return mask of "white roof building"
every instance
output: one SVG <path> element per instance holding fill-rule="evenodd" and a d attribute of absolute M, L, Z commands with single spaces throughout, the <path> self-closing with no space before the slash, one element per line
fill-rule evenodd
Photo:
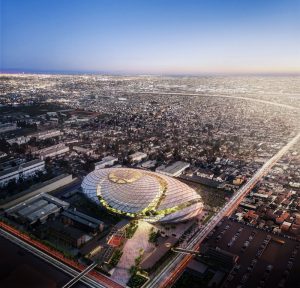
<path fill-rule="evenodd" d="M 159 173 L 174 177 L 180 176 L 183 172 L 185 170 L 188 168 L 189 168 L 190 164 L 186 162 L 180 161 L 178 161 L 168 166 L 161 166 L 156 169 L 156 172 L 160 172 Z"/>
<path fill-rule="evenodd" d="M 32 134 L 31 137 L 34 137 L 39 140 L 44 140 L 50 138 L 57 137 L 63 134 L 60 130 L 48 130 L 46 131 L 40 132 Z"/>
<path fill-rule="evenodd" d="M 42 160 L 37 159 L 24 163 L 23 163 L 18 166 L 10 168 L 0 172 L 0 186 L 2 186 L 6 185 L 9 181 L 15 179 L 17 182 L 20 177 L 24 177 L 25 178 L 35 174 L 38 171 L 43 171 L 45 167 L 45 162 Z"/>
<path fill-rule="evenodd" d="M 44 140 L 50 138 L 57 137 L 63 135 L 63 134 L 60 130 L 56 130 L 56 129 L 54 130 L 49 130 L 41 132 L 38 132 L 31 135 L 31 137 L 34 137 L 39 140 Z"/>
<path fill-rule="evenodd" d="M 130 155 L 129 154 L 129 159 L 133 162 L 139 162 L 147 157 L 147 154 L 142 152 L 136 152 L 134 153 Z"/>
<path fill-rule="evenodd" d="M 100 161 L 95 163 L 95 169 L 100 169 L 112 166 L 116 163 L 118 162 L 118 158 L 111 156 L 107 156 L 105 157 Z"/>
<path fill-rule="evenodd" d="M 45 159 L 48 157 L 54 157 L 69 152 L 69 147 L 64 144 L 58 144 L 56 145 L 55 145 L 45 148 L 39 150 L 34 152 L 34 154 L 38 155 L 40 159 L 44 160 Z"/>
<path fill-rule="evenodd" d="M 98 204 L 115 213 L 132 217 L 142 218 L 150 222 L 180 222 L 194 217 L 200 213 L 203 207 L 201 197 L 191 188 L 187 185 L 171 177 L 153 172 L 143 170 L 126 168 L 108 168 L 106 169 L 98 169 L 92 172 L 85 177 L 82 183 L 83 193 L 93 201 Z"/>

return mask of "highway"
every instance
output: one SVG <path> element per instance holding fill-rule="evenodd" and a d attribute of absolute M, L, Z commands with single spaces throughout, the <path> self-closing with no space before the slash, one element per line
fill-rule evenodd
<path fill-rule="evenodd" d="M 4 230 L 0 229 L 0 235 L 19 246 L 38 257 L 54 266 L 63 271 L 67 274 L 73 277 L 75 277 L 78 275 L 78 271 L 66 265 L 60 261 L 45 253 L 31 245 Z M 87 277 L 85 277 L 80 281 L 89 287 L 106 288 L 106 286 L 104 286 L 93 280 Z"/>
<path fill-rule="evenodd" d="M 189 254 L 194 255 L 200 254 L 201 253 L 197 250 L 191 250 L 177 247 L 175 248 L 170 249 L 174 252 L 185 254 Z"/>
<path fill-rule="evenodd" d="M 174 92 L 162 92 L 156 91 L 158 92 L 154 92 L 148 91 L 150 92 L 130 92 L 133 94 L 149 94 L 158 95 L 156 94 L 163 95 L 171 95 L 190 96 L 208 97 L 225 98 L 229 98 L 233 99 L 250 101 L 255 102 L 271 105 L 288 109 L 300 111 L 300 108 L 293 106 L 276 102 L 254 98 L 241 96 L 236 96 L 220 94 L 206 94 L 194 93 Z"/>
<path fill-rule="evenodd" d="M 233 196 L 215 216 L 210 219 L 203 229 L 198 232 L 185 248 L 188 250 L 194 250 L 198 249 L 200 244 L 208 235 L 223 218 L 225 216 L 229 216 L 236 208 L 241 202 L 244 198 L 254 187 L 270 170 L 283 155 L 298 141 L 300 137 L 300 133 L 299 133 L 292 139 L 283 147 L 271 158 L 251 177 L 249 181 L 236 192 Z M 167 287 L 171 287 L 171 286 L 182 272 L 192 257 L 191 255 L 186 256 L 181 254 L 177 254 L 168 264 L 151 279 L 145 283 L 143 287 L 148 288 Z"/>
<path fill-rule="evenodd" d="M 0 235 L 23 248 L 28 251 L 50 264 L 61 270 L 69 275 L 73 276 L 77 279 L 77 275 L 87 267 L 81 264 L 70 259 L 64 257 L 61 253 L 46 246 L 40 242 L 31 238 L 27 235 L 4 223 L 5 222 L 0 221 Z M 104 275 L 90 269 L 89 268 L 88 275 L 83 276 L 80 280 L 84 284 L 89 287 L 100 288 L 122 288 L 123 286 Z"/>
<path fill-rule="evenodd" d="M 97 266 L 97 263 L 93 262 L 95 263 L 93 263 L 89 266 L 76 276 L 63 286 L 62 288 L 69 288 L 71 287 L 76 283 L 89 272 Z"/>

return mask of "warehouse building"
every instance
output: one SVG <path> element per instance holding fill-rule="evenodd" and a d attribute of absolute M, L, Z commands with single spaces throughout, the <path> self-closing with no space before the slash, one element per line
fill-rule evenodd
<path fill-rule="evenodd" d="M 13 167 L 0 172 L 0 186 L 4 186 L 11 180 L 13 180 L 18 181 L 21 177 L 25 178 L 33 175 L 37 172 L 40 171 L 44 171 L 45 167 L 45 162 L 42 160 L 36 159 L 34 160 L 18 165 L 20 166 Z"/>
<path fill-rule="evenodd" d="M 39 158 L 43 160 L 47 158 L 48 157 L 52 158 L 66 153 L 69 152 L 69 147 L 64 144 L 59 144 L 55 145 L 42 149 L 39 150 L 34 152 L 34 154 L 38 156 Z"/>
<path fill-rule="evenodd" d="M 18 128 L 16 124 L 17 123 L 0 123 L 0 133 L 4 133 L 5 132 L 17 130 Z"/>
<path fill-rule="evenodd" d="M 69 209 L 61 213 L 63 214 L 62 215 L 63 221 L 65 224 L 69 224 L 75 227 L 83 230 L 87 232 L 96 233 L 99 231 L 103 231 L 104 226 L 104 222 L 101 221 L 95 218 L 89 216 L 76 210 L 70 209 Z"/>
<path fill-rule="evenodd" d="M 111 156 L 107 156 L 105 157 L 100 161 L 95 163 L 95 169 L 100 169 L 110 167 L 114 165 L 114 164 L 118 162 L 118 158 Z"/>
<path fill-rule="evenodd" d="M 63 134 L 60 130 L 46 130 L 48 131 L 39 132 L 31 135 L 31 137 L 33 137 L 37 139 L 38 140 L 43 140 L 55 137 L 57 137 Z"/>
<path fill-rule="evenodd" d="M 156 169 L 157 170 L 155 171 L 168 176 L 176 177 L 180 176 L 188 167 L 189 169 L 190 164 L 186 162 L 181 161 L 177 161 L 171 165 L 167 166 L 162 165 Z"/>
<path fill-rule="evenodd" d="M 139 162 L 146 158 L 147 158 L 147 154 L 142 152 L 136 152 L 130 155 L 129 156 L 129 160 L 132 162 Z"/>
<path fill-rule="evenodd" d="M 61 212 L 69 207 L 69 203 L 61 200 L 48 194 L 44 193 L 32 198 L 27 201 L 17 205 L 11 208 L 6 210 L 7 215 L 22 223 L 26 223 L 32 225 L 38 222 L 40 223 L 44 223 L 50 218 L 54 218 L 60 214 Z"/>
<path fill-rule="evenodd" d="M 50 235 L 56 239 L 57 239 L 66 245 L 71 246 L 78 248 L 88 241 L 89 239 L 86 234 L 82 231 L 76 228 L 69 226 L 65 225 L 61 222 L 57 221 L 52 221 L 47 224 L 48 226 L 48 231 Z"/>

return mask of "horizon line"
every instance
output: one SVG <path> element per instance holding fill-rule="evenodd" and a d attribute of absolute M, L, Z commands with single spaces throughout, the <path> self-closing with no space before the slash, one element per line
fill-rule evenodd
<path fill-rule="evenodd" d="M 1 75 L 14 75 L 24 74 L 28 75 L 32 74 L 41 75 L 92 75 L 115 76 L 158 76 L 162 77 L 173 76 L 187 76 L 191 77 L 204 76 L 300 76 L 300 72 L 295 71 L 291 71 L 279 72 L 280 71 L 272 72 L 245 72 L 190 72 L 192 73 L 184 72 L 181 73 L 177 72 L 172 73 L 170 72 L 134 72 L 117 71 L 85 70 L 59 70 L 21 69 L 1 69 L 0 72 Z"/>

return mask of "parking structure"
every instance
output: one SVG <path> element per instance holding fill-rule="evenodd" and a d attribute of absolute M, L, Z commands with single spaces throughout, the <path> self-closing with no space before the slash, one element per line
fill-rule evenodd
<path fill-rule="evenodd" d="M 284 237 L 279 236 L 233 220 L 226 218 L 216 227 L 214 232 L 204 243 L 211 247 L 218 247 L 224 250 L 239 256 L 238 262 L 226 277 L 222 285 L 223 288 L 230 287 L 248 288 L 253 287 L 269 288 L 280 287 L 300 287 L 299 279 L 300 267 L 300 242 Z"/>

